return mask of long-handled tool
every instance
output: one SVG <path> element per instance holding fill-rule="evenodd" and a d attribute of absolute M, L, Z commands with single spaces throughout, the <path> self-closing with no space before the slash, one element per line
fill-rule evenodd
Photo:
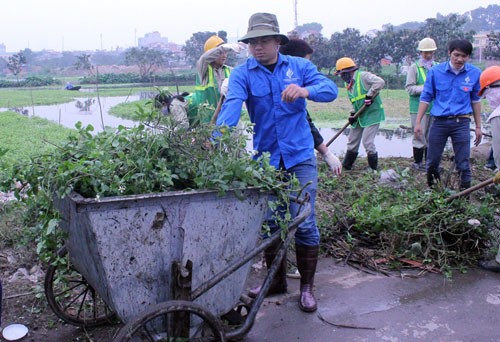
<path fill-rule="evenodd" d="M 350 124 L 349 120 L 326 144 L 326 146 L 329 146 Z M 353 115 L 350 117 L 354 118 L 358 118 L 361 113 L 363 112 L 366 107 L 366 106 L 364 103 L 361 108 Z"/>
<path fill-rule="evenodd" d="M 495 174 L 495 176 L 478 184 L 464 190 L 458 193 L 454 194 L 446 199 L 446 202 L 450 202 L 455 199 L 459 197 L 465 196 L 469 194 L 474 191 L 493 183 L 496 184 L 500 184 L 500 171 Z"/>
<path fill-rule="evenodd" d="M 329 141 L 326 144 L 327 147 L 347 128 L 350 124 L 349 120 Z M 363 104 L 359 110 L 354 114 L 350 117 L 357 119 L 363 112 L 367 106 L 365 105 L 367 104 Z M 377 93 L 376 93 L 372 96 L 372 100 L 379 94 Z"/>
<path fill-rule="evenodd" d="M 215 124 L 219 113 L 220 113 L 221 108 L 223 103 L 225 99 L 225 96 L 223 95 L 222 94 L 217 104 L 217 106 L 215 110 L 211 120 L 210 122 L 211 124 Z"/>

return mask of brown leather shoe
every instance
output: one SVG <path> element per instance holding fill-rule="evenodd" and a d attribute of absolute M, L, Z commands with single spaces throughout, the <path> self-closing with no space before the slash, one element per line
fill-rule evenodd
<path fill-rule="evenodd" d="M 312 285 L 307 284 L 302 286 L 301 291 L 300 297 L 299 304 L 300 309 L 305 312 L 313 312 L 317 310 L 317 303 L 312 290 Z"/>

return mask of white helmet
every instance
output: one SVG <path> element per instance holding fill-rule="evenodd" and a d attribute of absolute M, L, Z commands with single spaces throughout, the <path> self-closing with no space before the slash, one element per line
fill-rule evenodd
<path fill-rule="evenodd" d="M 421 51 L 433 51 L 437 50 L 437 47 L 435 42 L 432 38 L 428 38 L 428 37 L 421 40 L 418 45 L 418 50 Z"/>

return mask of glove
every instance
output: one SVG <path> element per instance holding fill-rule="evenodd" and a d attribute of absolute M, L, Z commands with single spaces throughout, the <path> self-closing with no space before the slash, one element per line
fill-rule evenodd
<path fill-rule="evenodd" d="M 339 159 L 330 151 L 329 151 L 323 155 L 324 160 L 331 170 L 335 176 L 340 176 L 342 169 L 342 165 Z"/>
<path fill-rule="evenodd" d="M 357 118 L 353 116 L 349 116 L 348 118 L 349 124 L 353 125 L 356 121 L 357 119 Z"/>
<path fill-rule="evenodd" d="M 365 99 L 364 103 L 366 107 L 369 107 L 372 103 L 373 98 L 372 96 L 368 96 L 368 94 L 365 98 Z"/>

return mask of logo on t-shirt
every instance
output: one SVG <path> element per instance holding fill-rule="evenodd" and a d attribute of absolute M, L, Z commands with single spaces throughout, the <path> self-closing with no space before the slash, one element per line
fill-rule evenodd
<path fill-rule="evenodd" d="M 294 74 L 293 70 L 289 68 L 285 73 L 286 77 L 284 80 L 285 83 L 298 83 L 296 82 L 300 79 L 292 76 L 294 76 Z"/>
<path fill-rule="evenodd" d="M 466 76 L 466 77 L 462 83 L 461 87 L 463 91 L 468 92 L 472 91 L 473 85 L 469 76 Z"/>

